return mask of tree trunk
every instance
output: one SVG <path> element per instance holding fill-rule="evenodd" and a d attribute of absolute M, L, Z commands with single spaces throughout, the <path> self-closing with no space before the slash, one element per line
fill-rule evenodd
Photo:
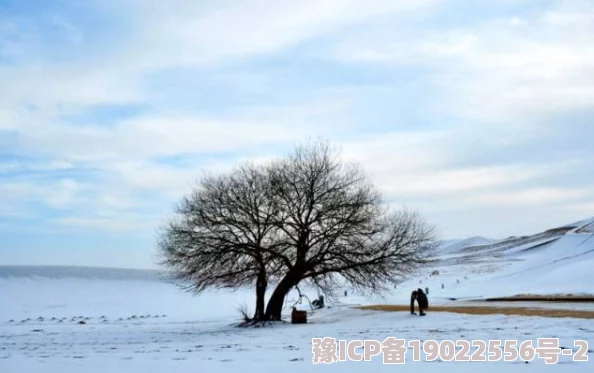
<path fill-rule="evenodd" d="M 263 321 L 265 314 L 265 295 L 267 287 L 267 280 L 265 272 L 260 272 L 257 279 L 256 290 L 256 308 L 254 316 L 254 321 Z"/>
<path fill-rule="evenodd" d="M 290 271 L 279 283 L 272 294 L 269 300 L 266 310 L 265 319 L 272 321 L 280 321 L 282 314 L 282 309 L 284 302 L 286 296 L 292 288 L 300 282 L 300 276 L 295 271 Z"/>

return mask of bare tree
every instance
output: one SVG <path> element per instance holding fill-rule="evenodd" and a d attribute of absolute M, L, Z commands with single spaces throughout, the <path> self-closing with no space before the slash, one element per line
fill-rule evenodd
<path fill-rule="evenodd" d="M 323 142 L 299 147 L 287 157 L 263 166 L 245 165 L 223 175 L 204 178 L 190 196 L 183 199 L 176 211 L 178 216 L 164 228 L 159 245 L 163 263 L 190 292 L 199 293 L 208 288 L 238 288 L 248 285 L 256 285 L 256 309 L 253 320 L 280 320 L 284 301 L 289 292 L 303 282 L 315 286 L 331 297 L 340 281 L 356 288 L 376 291 L 389 290 L 391 285 L 426 262 L 428 249 L 433 241 L 433 232 L 416 214 L 405 211 L 392 212 L 358 166 L 341 162 L 337 153 Z M 270 282 L 276 285 L 266 306 L 265 294 Z"/>
<path fill-rule="evenodd" d="M 392 283 L 425 263 L 434 239 L 432 227 L 427 226 L 416 213 L 410 213 L 406 211 L 392 212 L 386 207 L 379 193 L 367 179 L 359 167 L 340 162 L 338 155 L 324 142 L 298 147 L 293 154 L 269 167 L 272 195 L 277 213 L 273 219 L 289 249 L 277 254 L 286 271 L 270 297 L 266 310 L 266 318 L 270 320 L 280 320 L 285 297 L 291 289 L 304 280 L 331 295 L 339 279 L 357 288 L 378 291 L 387 290 Z"/>
<path fill-rule="evenodd" d="M 189 292 L 200 293 L 209 288 L 224 288 L 235 289 L 252 284 L 256 287 L 256 303 L 254 320 L 263 320 L 265 306 L 265 296 L 269 278 L 278 273 L 281 268 L 273 258 L 279 253 L 283 253 L 282 242 L 276 237 L 278 228 L 273 224 L 273 218 L 277 216 L 276 208 L 272 203 L 270 184 L 265 173 L 253 165 L 245 164 L 226 174 L 204 177 L 196 189 L 176 207 L 176 216 L 162 230 L 159 245 L 160 253 L 162 257 L 161 263 L 171 271 L 175 280 Z"/>

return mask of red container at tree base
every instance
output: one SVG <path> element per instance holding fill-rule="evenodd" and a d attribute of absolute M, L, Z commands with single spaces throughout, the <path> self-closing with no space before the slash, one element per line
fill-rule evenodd
<path fill-rule="evenodd" d="M 303 324 L 307 323 L 307 312 L 305 311 L 299 311 L 294 308 L 291 315 L 291 323 L 294 324 Z"/>

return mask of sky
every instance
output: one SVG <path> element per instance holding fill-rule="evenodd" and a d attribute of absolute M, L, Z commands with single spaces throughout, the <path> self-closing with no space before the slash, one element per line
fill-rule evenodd
<path fill-rule="evenodd" d="M 83 265 L 156 269 L 156 231 L 203 173 L 223 171 L 246 159 L 261 160 L 285 155 L 300 143 L 321 138 L 340 148 L 344 160 L 359 162 L 376 185 L 396 208 L 403 206 L 418 211 L 427 222 L 436 226 L 440 239 L 461 238 L 478 235 L 494 239 L 532 233 L 594 216 L 594 1 L 329 0 L 228 1 L 224 0 L 0 0 L 0 264 Z"/>

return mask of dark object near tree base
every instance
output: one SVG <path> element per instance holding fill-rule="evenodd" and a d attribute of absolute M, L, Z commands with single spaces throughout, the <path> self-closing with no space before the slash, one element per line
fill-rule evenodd
<path fill-rule="evenodd" d="M 305 311 L 299 311 L 294 308 L 291 315 L 291 323 L 294 324 L 303 324 L 307 323 L 307 312 Z"/>
<path fill-rule="evenodd" d="M 324 298 L 321 294 L 318 299 L 316 299 L 312 302 L 312 306 L 319 309 L 324 307 Z"/>

